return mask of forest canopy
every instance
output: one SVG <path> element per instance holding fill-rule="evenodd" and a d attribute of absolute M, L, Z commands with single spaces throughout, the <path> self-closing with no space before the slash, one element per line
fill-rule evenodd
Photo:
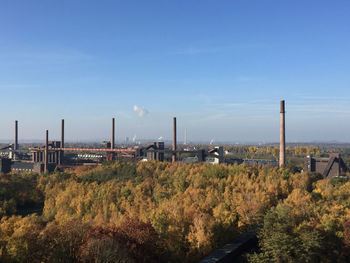
<path fill-rule="evenodd" d="M 0 262 L 195 262 L 250 229 L 260 226 L 259 249 L 247 256 L 246 260 L 252 262 L 316 262 L 342 261 L 348 259 L 350 246 L 350 183 L 345 180 L 337 179 L 330 181 L 310 173 L 294 173 L 294 169 L 265 166 L 191 164 L 159 162 L 120 162 L 116 161 L 94 168 L 81 167 L 75 170 L 42 175 L 32 174 L 12 174 L 0 176 Z"/>

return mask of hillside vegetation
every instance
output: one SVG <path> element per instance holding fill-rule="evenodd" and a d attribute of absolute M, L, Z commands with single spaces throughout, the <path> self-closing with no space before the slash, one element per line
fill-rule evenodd
<path fill-rule="evenodd" d="M 342 180 L 320 180 L 316 174 L 296 173 L 288 168 L 281 170 L 276 167 L 249 167 L 245 165 L 219 165 L 147 162 L 132 163 L 115 162 L 94 168 L 82 167 L 74 171 L 58 172 L 48 175 L 23 174 L 0 175 L 0 262 L 195 262 L 207 254 L 250 229 L 261 226 L 259 237 L 260 249 L 245 258 L 251 262 L 341 262 L 349 259 L 350 249 L 350 183 Z"/>

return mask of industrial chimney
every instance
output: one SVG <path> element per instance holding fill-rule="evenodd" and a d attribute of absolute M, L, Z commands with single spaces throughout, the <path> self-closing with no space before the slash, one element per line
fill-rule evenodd
<path fill-rule="evenodd" d="M 285 157 L 285 101 L 283 100 L 281 101 L 280 102 L 280 150 L 279 167 L 283 167 L 284 166 L 286 162 Z"/>
<path fill-rule="evenodd" d="M 174 117 L 173 120 L 173 137 L 172 152 L 173 150 L 172 158 L 172 162 L 176 162 L 176 151 L 177 147 L 176 138 L 176 117 Z"/>
<path fill-rule="evenodd" d="M 48 130 L 46 130 L 45 148 L 44 153 L 44 172 L 47 172 L 48 170 Z"/>
<path fill-rule="evenodd" d="M 14 146 L 14 150 L 18 150 L 18 122 L 19 121 L 15 120 L 15 137 Z"/>
<path fill-rule="evenodd" d="M 63 150 L 64 146 L 64 119 L 62 119 L 61 122 L 61 143 L 60 148 L 62 148 Z M 63 164 L 64 156 L 64 152 L 62 149 L 59 153 L 59 163 L 60 165 Z"/>
<path fill-rule="evenodd" d="M 62 119 L 61 122 L 61 148 L 64 148 L 64 119 Z"/>
<path fill-rule="evenodd" d="M 115 118 L 112 118 L 112 123 L 111 138 L 111 149 L 114 149 L 115 147 Z"/>

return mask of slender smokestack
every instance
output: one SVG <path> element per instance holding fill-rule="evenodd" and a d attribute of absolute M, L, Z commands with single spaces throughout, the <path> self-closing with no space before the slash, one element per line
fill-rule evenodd
<path fill-rule="evenodd" d="M 283 100 L 281 101 L 280 102 L 280 153 L 279 166 L 282 167 L 285 165 L 285 101 Z"/>
<path fill-rule="evenodd" d="M 64 119 L 62 119 L 61 122 L 61 148 L 64 148 Z"/>
<path fill-rule="evenodd" d="M 18 150 L 18 122 L 19 121 L 15 120 L 15 137 L 14 146 L 14 150 Z"/>
<path fill-rule="evenodd" d="M 44 153 L 45 151 L 44 162 L 44 172 L 47 172 L 48 170 L 48 130 L 46 130 L 46 137 L 45 144 L 45 148 Z"/>
<path fill-rule="evenodd" d="M 112 124 L 111 139 L 111 149 L 114 149 L 115 147 L 115 118 L 112 118 Z"/>
<path fill-rule="evenodd" d="M 64 148 L 64 119 L 62 119 L 61 122 L 61 143 L 60 148 Z M 59 150 L 58 157 L 58 164 L 63 164 L 64 155 L 64 151 L 62 149 L 60 152 Z"/>
<path fill-rule="evenodd" d="M 176 117 L 174 117 L 173 120 L 173 140 L 172 149 L 173 153 L 172 158 L 172 162 L 175 162 L 176 160 L 176 153 L 177 145 L 176 138 L 177 140 L 176 136 L 177 138 L 176 133 Z"/>

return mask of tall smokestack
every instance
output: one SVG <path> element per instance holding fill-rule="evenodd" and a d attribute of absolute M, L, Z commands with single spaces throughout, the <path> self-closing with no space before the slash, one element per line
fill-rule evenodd
<path fill-rule="evenodd" d="M 281 101 L 280 102 L 280 153 L 279 166 L 282 167 L 285 165 L 285 101 L 283 100 Z"/>
<path fill-rule="evenodd" d="M 64 148 L 64 119 L 62 119 L 61 122 L 61 143 L 60 148 Z M 59 150 L 58 157 L 58 164 L 63 164 L 64 155 L 64 151 L 62 149 L 60 152 Z"/>
<path fill-rule="evenodd" d="M 15 120 L 15 137 L 14 146 L 14 150 L 18 150 L 18 122 L 19 121 Z"/>
<path fill-rule="evenodd" d="M 175 162 L 176 160 L 176 151 L 177 147 L 176 138 L 177 137 L 176 132 L 176 117 L 174 117 L 173 120 L 173 137 L 172 152 L 173 150 L 172 158 L 172 162 Z"/>
<path fill-rule="evenodd" d="M 62 119 L 61 122 L 61 148 L 64 148 L 64 119 Z"/>
<path fill-rule="evenodd" d="M 112 124 L 111 139 L 111 149 L 114 149 L 115 147 L 115 118 L 112 118 Z"/>
<path fill-rule="evenodd" d="M 48 170 L 48 130 L 46 130 L 46 134 L 45 147 L 44 154 L 45 152 L 44 161 L 44 172 L 47 172 Z"/>

